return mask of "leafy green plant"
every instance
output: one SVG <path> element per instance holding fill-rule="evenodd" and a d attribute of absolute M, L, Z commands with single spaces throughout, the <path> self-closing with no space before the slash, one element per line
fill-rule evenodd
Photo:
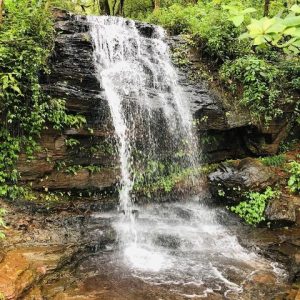
<path fill-rule="evenodd" d="M 71 148 L 75 146 L 80 144 L 80 143 L 77 139 L 71 138 L 69 138 L 65 140 L 65 144 L 67 147 L 71 147 Z"/>
<path fill-rule="evenodd" d="M 180 46 L 182 47 L 178 47 L 174 49 L 173 48 L 172 55 L 172 59 L 174 64 L 180 67 L 185 66 L 189 64 L 188 55 L 188 50 L 187 46 Z"/>
<path fill-rule="evenodd" d="M 83 166 L 79 165 L 73 165 L 66 167 L 64 170 L 65 173 L 73 175 L 77 175 L 78 171 L 82 170 L 83 168 Z"/>
<path fill-rule="evenodd" d="M 245 17 L 249 14 L 253 13 L 257 11 L 256 9 L 251 7 L 244 9 L 236 5 L 223 5 L 222 8 L 229 11 L 229 17 L 228 19 L 233 22 L 236 27 L 240 26 L 245 20 Z"/>
<path fill-rule="evenodd" d="M 286 161 L 286 159 L 284 155 L 280 154 L 278 155 L 268 157 L 264 157 L 260 159 L 263 164 L 267 166 L 279 167 L 283 165 Z"/>
<path fill-rule="evenodd" d="M 255 225 L 265 220 L 264 216 L 264 212 L 268 201 L 273 199 L 279 196 L 280 192 L 272 190 L 269 186 L 264 193 L 254 192 L 250 192 L 246 194 L 247 200 L 239 203 L 237 206 L 230 207 L 230 210 L 238 215 L 243 219 L 244 219 L 247 224 Z"/>
<path fill-rule="evenodd" d="M 247 27 L 248 31 L 246 33 L 242 34 L 240 38 L 251 38 L 253 46 L 269 45 L 281 48 L 288 54 L 293 54 L 297 55 L 300 51 L 300 14 L 300 6 L 296 4 L 290 8 L 290 14 L 283 18 L 277 16 L 272 18 L 265 17 L 260 19 L 252 19 L 250 24 Z"/>
<path fill-rule="evenodd" d="M 296 162 L 297 161 L 293 161 L 289 163 L 289 170 L 290 176 L 288 182 L 289 189 L 294 193 L 300 193 L 300 163 Z"/>
<path fill-rule="evenodd" d="M 101 171 L 101 167 L 99 166 L 93 165 L 90 165 L 83 167 L 91 173 L 91 174 L 100 172 Z"/>
<path fill-rule="evenodd" d="M 282 87 L 280 86 L 284 80 L 284 72 L 266 61 L 255 56 L 249 55 L 238 59 L 234 61 L 229 61 L 222 66 L 220 73 L 221 79 L 230 84 L 229 87 L 233 92 L 242 91 L 240 102 L 243 105 L 249 108 L 254 118 L 260 120 L 262 119 L 267 122 L 271 121 L 274 118 L 282 114 L 279 101 L 282 95 Z"/>

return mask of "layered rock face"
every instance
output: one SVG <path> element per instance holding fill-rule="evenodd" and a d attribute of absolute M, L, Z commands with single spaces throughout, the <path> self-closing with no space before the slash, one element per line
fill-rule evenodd
<path fill-rule="evenodd" d="M 231 158 L 239 158 L 249 156 L 272 155 L 276 154 L 280 143 L 286 136 L 288 132 L 288 125 L 289 116 L 287 115 L 272 121 L 267 125 L 260 124 L 259 122 L 252 119 L 247 109 L 241 107 L 236 99 L 230 99 L 226 94 L 223 87 L 211 77 L 213 70 L 208 70 L 207 63 L 203 62 L 199 49 L 190 45 L 188 41 L 179 36 L 168 37 L 171 50 L 175 58 L 175 62 L 178 66 L 179 80 L 188 92 L 193 94 L 192 103 L 195 118 L 197 121 L 200 139 L 206 160 L 211 161 L 219 161 Z"/>
<path fill-rule="evenodd" d="M 50 61 L 51 74 L 41 76 L 41 84 L 45 93 L 53 98 L 65 99 L 69 113 L 85 115 L 87 122 L 86 129 L 77 130 L 73 129 L 67 130 L 62 133 L 51 129 L 46 130 L 42 135 L 40 142 L 41 150 L 33 161 L 27 162 L 26 157 L 21 157 L 18 166 L 21 173 L 23 182 L 31 184 L 34 189 L 41 190 L 74 190 L 78 191 L 87 190 L 101 191 L 114 190 L 117 183 L 119 173 L 117 156 L 115 152 L 113 132 L 108 104 L 105 98 L 105 94 L 95 75 L 95 69 L 93 61 L 93 47 L 89 30 L 89 24 L 84 16 L 77 16 L 61 10 L 54 10 L 56 36 L 54 51 Z M 240 114 L 233 110 L 229 110 L 222 98 L 210 92 L 204 83 L 190 79 L 190 74 L 197 71 L 197 58 L 191 58 L 191 63 L 184 68 L 178 68 L 180 83 L 183 87 L 185 95 L 189 98 L 194 115 L 197 119 L 204 160 L 213 161 L 219 161 L 230 158 L 273 153 L 277 150 L 279 143 L 285 134 L 285 122 L 271 125 L 267 130 L 247 125 L 250 121 L 248 114 Z M 136 27 L 143 36 L 150 37 L 153 33 L 153 26 L 147 24 L 136 22 Z M 181 43 L 177 37 L 168 38 L 171 49 Z M 67 142 L 74 138 L 79 142 L 74 146 Z"/>
<path fill-rule="evenodd" d="M 299 224 L 299 196 L 288 193 L 286 186 L 287 179 L 286 176 L 279 173 L 272 167 L 265 166 L 264 164 L 257 159 L 249 158 L 226 162 L 219 165 L 218 169 L 208 175 L 208 182 L 210 193 L 217 202 L 224 205 L 234 206 L 238 204 L 242 201 L 250 201 L 245 195 L 249 192 L 264 192 L 269 187 L 274 187 L 274 189 L 281 190 L 279 196 L 269 201 L 268 201 L 264 216 L 267 222 L 273 227 L 282 227 L 292 225 L 296 223 Z"/>

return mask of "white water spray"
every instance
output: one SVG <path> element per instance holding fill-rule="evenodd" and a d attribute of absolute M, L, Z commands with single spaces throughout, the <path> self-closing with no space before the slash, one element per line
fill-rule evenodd
<path fill-rule="evenodd" d="M 118 145 L 121 173 L 120 192 L 119 196 L 121 209 L 127 217 L 133 218 L 132 214 L 133 206 L 131 195 L 134 183 L 134 174 L 132 174 L 133 152 L 135 145 L 140 141 L 146 144 L 144 151 L 145 156 L 158 155 L 161 147 L 156 137 L 157 124 L 153 127 L 153 123 L 157 122 L 157 115 L 161 114 L 165 124 L 164 128 L 158 128 L 169 136 L 169 144 L 166 148 L 178 150 L 180 142 L 185 141 L 185 151 L 189 153 L 188 157 L 190 166 L 195 164 L 195 158 L 197 154 L 195 137 L 192 132 L 192 117 L 187 100 L 178 84 L 177 74 L 170 60 L 168 45 L 164 41 L 164 31 L 159 27 L 154 27 L 150 37 L 142 36 L 138 30 L 134 21 L 116 17 L 100 17 L 88 17 L 91 27 L 91 34 L 94 44 L 94 57 L 98 80 L 104 89 L 109 105 Z M 162 135 L 163 139 L 167 137 Z"/>

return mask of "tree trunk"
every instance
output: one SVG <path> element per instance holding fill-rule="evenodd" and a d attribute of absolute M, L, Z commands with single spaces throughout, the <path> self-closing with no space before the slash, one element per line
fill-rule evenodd
<path fill-rule="evenodd" d="M 271 0 L 265 0 L 264 5 L 264 15 L 266 18 L 269 14 L 270 4 Z"/>
<path fill-rule="evenodd" d="M 106 15 L 111 15 L 109 3 L 109 0 L 99 0 L 99 9 L 102 15 L 104 13 Z"/>
<path fill-rule="evenodd" d="M 4 0 L 0 0 L 0 25 L 2 23 L 3 19 L 3 14 L 4 4 Z"/>
<path fill-rule="evenodd" d="M 154 0 L 151 0 L 152 7 L 153 11 L 155 7 L 155 3 Z"/>
<path fill-rule="evenodd" d="M 117 0 L 114 0 L 114 2 L 112 8 L 112 15 L 116 15 L 117 13 L 116 7 L 117 3 Z"/>
<path fill-rule="evenodd" d="M 123 16 L 124 16 L 124 6 L 125 0 L 120 0 L 119 14 Z"/>
<path fill-rule="evenodd" d="M 154 0 L 154 10 L 158 10 L 160 7 L 160 0 Z"/>

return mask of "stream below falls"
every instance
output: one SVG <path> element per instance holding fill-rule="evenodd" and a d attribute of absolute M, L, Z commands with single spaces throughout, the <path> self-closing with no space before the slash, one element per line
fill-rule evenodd
<path fill-rule="evenodd" d="M 46 299 L 115 299 L 119 300 L 128 299 L 132 300 L 153 299 L 271 299 L 282 295 L 287 277 L 285 270 L 281 265 L 259 255 L 256 250 L 251 250 L 242 246 L 237 239 L 237 234 L 242 234 L 243 228 L 237 223 L 230 221 L 226 211 L 216 208 L 210 208 L 204 205 L 196 197 L 189 200 L 171 203 L 142 205 L 135 220 L 136 240 L 130 242 L 126 237 L 132 224 L 129 220 L 124 220 L 124 215 L 116 211 L 97 213 L 92 214 L 93 222 L 109 221 L 116 232 L 116 241 L 84 257 L 70 270 L 66 273 L 61 273 L 59 280 L 45 282 L 43 289 Z M 105 234 L 99 230 L 98 235 Z"/>

